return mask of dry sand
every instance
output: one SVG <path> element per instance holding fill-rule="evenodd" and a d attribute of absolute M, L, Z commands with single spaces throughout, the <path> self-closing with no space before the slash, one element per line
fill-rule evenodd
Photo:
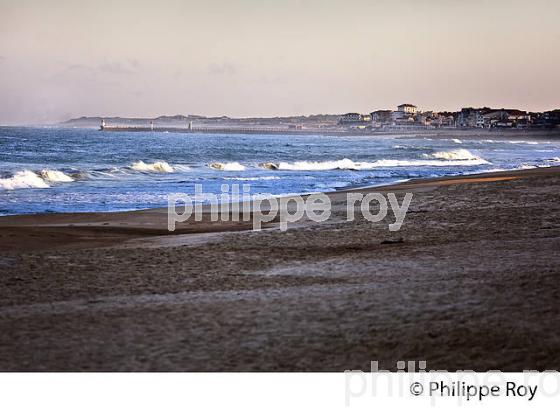
<path fill-rule="evenodd" d="M 306 221 L 282 233 L 273 223 L 261 232 L 250 231 L 251 223 L 184 223 L 172 235 L 166 231 L 167 213 L 160 209 L 136 212 L 21 216 L 0 218 L 0 370 L 199 371 L 320 371 L 370 368 L 370 361 L 378 360 L 383 368 L 395 370 L 397 360 L 426 360 L 428 369 L 519 370 L 560 369 L 560 167 L 419 181 L 369 191 L 415 194 L 401 231 L 389 232 L 387 222 L 374 224 L 364 220 L 345 222 L 345 192 L 331 194 L 335 212 L 330 223 L 316 224 Z"/>

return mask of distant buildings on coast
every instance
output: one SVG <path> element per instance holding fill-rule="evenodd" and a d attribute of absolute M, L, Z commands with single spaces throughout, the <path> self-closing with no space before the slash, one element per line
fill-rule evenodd
<path fill-rule="evenodd" d="M 341 127 L 357 129 L 404 129 L 445 128 L 543 128 L 560 126 L 560 110 L 541 112 L 530 112 L 513 109 L 471 108 L 473 107 L 464 108 L 457 112 L 446 112 L 420 111 L 416 105 L 406 103 L 398 106 L 396 111 L 390 110 L 377 110 L 368 114 L 348 113 L 340 116 L 338 123 Z"/>
<path fill-rule="evenodd" d="M 296 134 L 314 132 L 338 133 L 342 134 L 358 132 L 396 132 L 438 129 L 537 129 L 560 128 L 560 109 L 544 112 L 529 112 L 516 109 L 475 108 L 469 107 L 456 112 L 444 111 L 423 111 L 413 104 L 407 103 L 399 105 L 395 110 L 378 110 L 365 114 L 353 112 L 341 115 L 331 114 L 312 115 L 308 116 L 233 118 L 225 116 L 215 117 L 208 117 L 197 115 L 186 115 L 162 116 L 154 118 L 84 117 L 69 120 L 60 125 L 71 127 L 89 127 L 101 123 L 100 130 L 111 131 L 228 132 L 261 133 L 291 133 Z"/>

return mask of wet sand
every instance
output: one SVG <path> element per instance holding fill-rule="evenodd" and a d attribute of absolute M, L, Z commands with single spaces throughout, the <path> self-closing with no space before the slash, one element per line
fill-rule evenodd
<path fill-rule="evenodd" d="M 406 191 L 415 193 L 401 231 L 389 232 L 386 221 L 374 224 L 365 220 L 345 221 L 346 192 L 330 193 L 334 214 L 328 223 L 303 222 L 283 233 L 272 222 L 261 232 L 251 231 L 251 222 L 210 222 L 208 216 L 198 223 L 182 223 L 174 233 L 168 233 L 166 209 L 118 213 L 32 215 L 0 218 L 0 370 L 107 371 L 151 370 L 168 371 L 333 371 L 368 368 L 374 359 L 384 368 L 395 370 L 397 360 L 426 360 L 428 369 L 519 370 L 560 369 L 560 267 L 560 167 L 418 181 L 359 191 L 395 192 L 400 200 Z"/>

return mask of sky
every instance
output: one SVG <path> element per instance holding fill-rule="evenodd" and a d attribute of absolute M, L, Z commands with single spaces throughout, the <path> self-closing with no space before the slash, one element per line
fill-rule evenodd
<path fill-rule="evenodd" d="M 125 116 L 148 117 L 179 114 L 222 115 L 237 117 L 292 115 L 373 111 L 411 102 L 423 110 L 457 110 L 468 105 L 516 108 L 538 111 L 560 108 L 560 0 L 343 0 L 278 0 L 130 1 L 0 0 L 0 124 L 32 124 L 56 122 L 79 116 Z"/>

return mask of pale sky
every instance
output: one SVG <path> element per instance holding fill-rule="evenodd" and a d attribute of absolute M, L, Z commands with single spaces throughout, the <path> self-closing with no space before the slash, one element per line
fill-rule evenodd
<path fill-rule="evenodd" d="M 400 103 L 414 103 L 424 110 L 457 110 L 464 106 L 486 106 L 542 110 L 560 108 L 560 0 L 382 0 L 346 1 L 322 0 L 76 1 L 0 0 L 0 124 L 47 123 L 84 115 L 152 116 L 182 114 L 245 116 L 306 115 L 316 113 L 369 112 L 376 109 L 393 108 Z"/>

